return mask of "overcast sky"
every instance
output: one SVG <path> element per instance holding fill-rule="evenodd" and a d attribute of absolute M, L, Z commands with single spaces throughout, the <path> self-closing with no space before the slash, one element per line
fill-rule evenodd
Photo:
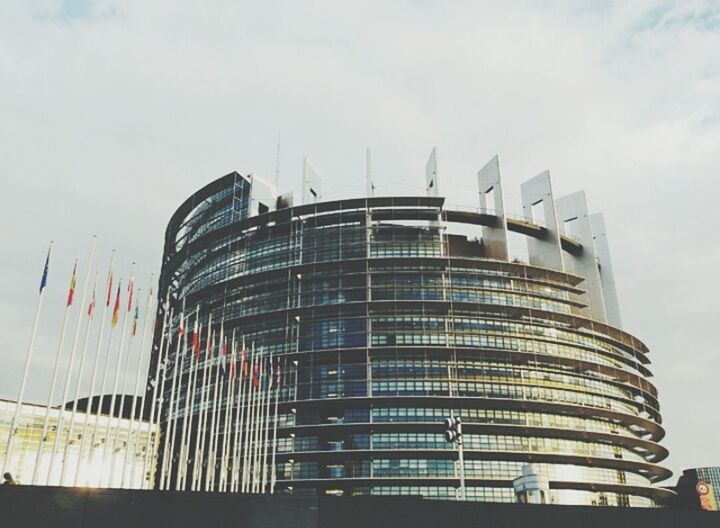
<path fill-rule="evenodd" d="M 423 194 L 424 166 L 431 147 L 438 146 L 441 193 L 453 204 L 477 206 L 475 173 L 493 154 L 499 154 L 510 211 L 520 213 L 519 184 L 549 168 L 557 197 L 584 188 L 592 210 L 605 212 L 625 328 L 649 344 L 671 455 L 667 463 L 676 473 L 685 467 L 720 464 L 720 347 L 720 257 L 718 200 L 720 160 L 720 5 L 716 2 L 591 2 L 434 2 L 430 1 L 273 3 L 120 0 L 3 0 L 0 4 L 0 326 L 0 398 L 16 398 L 36 305 L 38 284 L 48 241 L 56 244 L 28 392 L 29 400 L 46 399 L 69 275 L 76 255 L 85 263 L 92 233 L 98 236 L 97 258 L 104 270 L 115 247 L 121 274 L 136 260 L 139 285 L 146 290 L 152 273 L 159 271 L 164 230 L 170 215 L 183 199 L 208 182 L 233 170 L 274 178 L 279 133 L 281 190 L 299 189 L 302 155 L 309 155 L 325 178 L 325 198 L 349 197 L 364 194 L 364 148 L 372 145 L 378 194 Z"/>

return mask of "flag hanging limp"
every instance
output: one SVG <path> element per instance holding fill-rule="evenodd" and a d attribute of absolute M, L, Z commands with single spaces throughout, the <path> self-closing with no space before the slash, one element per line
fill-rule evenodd
<path fill-rule="evenodd" d="M 70 282 L 67 300 L 66 307 L 71 306 L 73 302 L 76 285 L 77 260 L 76 260 Z"/>
<path fill-rule="evenodd" d="M 117 325 L 119 318 L 120 302 L 120 298 L 121 282 L 119 282 L 118 285 L 116 296 L 111 323 L 112 328 Z"/>
<path fill-rule="evenodd" d="M 47 284 L 48 278 L 49 266 L 49 262 L 51 250 L 51 247 L 50 247 L 47 254 L 43 272 L 41 280 L 39 290 L 41 294 Z"/>

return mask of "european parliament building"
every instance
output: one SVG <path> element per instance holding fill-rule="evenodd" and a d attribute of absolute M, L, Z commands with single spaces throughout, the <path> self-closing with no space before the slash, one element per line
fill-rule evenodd
<path fill-rule="evenodd" d="M 589 215 L 584 192 L 555 198 L 547 171 L 521 185 L 522 215 L 507 214 L 497 156 L 477 173 L 477 207 L 450 207 L 441 195 L 434 152 L 427 164 L 426 195 L 375 197 L 370 180 L 368 197 L 323 202 L 317 173 L 306 160 L 302 204 L 297 204 L 258 177 L 232 172 L 195 192 L 174 213 L 166 233 L 160 291 L 176 315 L 199 307 L 203 318 L 223 321 L 226 335 L 234 330 L 264 355 L 281 359 L 289 367 L 279 401 L 275 492 L 302 495 L 410 495 L 455 500 L 458 496 L 458 450 L 444 439 L 443 418 L 455 416 L 462 418 L 467 500 L 515 503 L 513 483 L 529 467 L 547 481 L 547 503 L 650 507 L 663 504 L 674 492 L 654 485 L 672 474 L 660 464 L 669 454 L 660 443 L 664 433 L 646 345 L 622 327 L 602 215 Z M 527 239 L 527 262 L 509 257 L 508 237 Z M 191 394 L 191 413 L 201 412 L 197 394 Z M 173 419 L 173 410 L 162 411 L 161 428 Z M 188 390 L 180 379 L 180 393 Z"/>

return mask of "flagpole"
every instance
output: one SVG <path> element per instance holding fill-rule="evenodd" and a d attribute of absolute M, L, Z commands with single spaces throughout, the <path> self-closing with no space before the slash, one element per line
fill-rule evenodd
<path fill-rule="evenodd" d="M 193 476 L 192 489 L 199 492 L 202 485 L 203 475 L 203 468 L 205 448 L 208 411 L 208 404 L 210 400 L 210 388 L 208 385 L 208 371 L 212 352 L 215 347 L 215 337 L 212 330 L 212 311 L 208 317 L 208 334 L 205 340 L 205 360 L 203 366 L 203 376 L 202 387 L 200 393 L 200 410 L 198 420 L 197 434 L 195 436 L 195 462 L 193 465 Z M 198 357 L 198 367 L 200 360 Z M 212 377 L 212 370 L 210 374 Z"/>
<path fill-rule="evenodd" d="M 176 389 L 178 374 L 182 375 L 182 369 L 184 365 L 185 352 L 182 346 L 184 346 L 186 332 L 184 324 L 184 313 L 185 303 L 183 300 L 183 307 L 180 315 L 175 357 L 173 364 L 173 377 L 171 388 L 170 400 L 164 441 L 163 458 L 161 469 L 161 489 L 170 489 L 177 424 L 177 415 L 179 411 L 179 404 L 180 398 L 176 398 Z M 179 354 L 183 349 L 183 355 Z M 158 421 L 159 423 L 161 418 L 159 415 Z M 170 444 L 168 451 L 168 443 Z"/>
<path fill-rule="evenodd" d="M 98 456 L 98 451 L 102 452 L 104 448 L 102 449 L 96 449 L 95 443 L 100 428 L 100 417 L 102 413 L 103 403 L 105 396 L 105 387 L 112 364 L 112 347 L 115 334 L 114 330 L 117 323 L 119 311 L 120 296 L 122 281 L 120 278 L 118 285 L 113 310 L 111 313 L 111 326 L 109 335 L 103 372 L 99 389 L 98 400 L 90 446 L 91 453 L 90 466 L 94 466 L 95 460 Z M 108 300 L 111 299 L 112 279 L 112 268 L 109 275 L 108 290 Z M 102 330 L 98 338 L 98 347 L 100 347 L 102 336 Z M 101 480 L 101 475 L 99 475 L 96 484 L 100 486 Z M 90 476 L 85 479 L 86 485 L 90 482 Z M 107 442 L 107 432 L 104 442 Z M 106 301 L 107 308 L 110 304 Z M 98 439 L 99 443 L 97 447 L 101 447 Z"/>
<path fill-rule="evenodd" d="M 203 456 L 206 461 L 207 469 L 205 477 L 204 490 L 209 491 L 215 487 L 215 466 L 217 458 L 216 454 L 217 444 L 217 437 L 219 430 L 220 414 L 218 411 L 218 395 L 223 393 L 224 387 L 224 377 L 220 378 L 220 361 L 221 351 L 215 366 L 215 379 L 213 395 L 213 410 L 210 419 L 210 433 L 207 452 L 207 457 L 204 457 L 204 446 L 203 449 Z M 223 330 L 221 326 L 220 348 L 222 349 Z M 211 384 L 212 382 L 212 372 L 211 374 Z"/>
<path fill-rule="evenodd" d="M 155 410 L 157 401 L 158 417 L 158 423 L 157 432 L 161 431 L 159 425 L 162 414 L 162 403 L 165 397 L 165 376 L 167 372 L 167 357 L 170 346 L 170 339 L 165 340 L 165 334 L 168 330 L 168 321 L 172 321 L 173 312 L 170 306 L 170 292 L 167 293 L 163 311 L 163 324 L 160 333 L 160 343 L 158 347 L 158 360 L 155 366 L 155 375 L 151 381 L 152 387 L 152 397 L 150 401 L 150 424 L 145 442 L 145 457 L 143 461 L 142 476 L 143 483 L 150 470 L 150 476 L 147 489 L 152 489 L 154 485 L 154 472 L 152 465 L 148 470 L 148 460 L 152 461 L 157 453 L 158 433 L 153 431 L 155 424 Z M 129 478 L 131 482 L 135 480 L 135 465 Z M 152 361 L 152 343 L 149 354 Z M 157 400 L 158 388 L 160 392 L 160 399 Z M 146 407 L 144 400 L 140 407 Z M 162 368 L 162 381 L 159 377 Z M 148 387 L 143 397 L 147 394 Z"/>
<path fill-rule="evenodd" d="M 251 425 L 253 413 L 254 393 L 252 389 L 252 378 L 255 359 L 254 354 L 254 342 L 251 346 L 249 369 L 250 367 L 250 372 L 248 377 L 247 392 L 246 398 L 247 402 L 245 414 L 246 419 L 243 446 L 242 493 L 249 492 L 249 467 L 250 459 L 249 454 L 250 450 L 252 426 Z"/>
<path fill-rule="evenodd" d="M 93 319 L 92 312 L 94 309 L 96 290 L 99 277 L 99 271 L 97 271 L 95 277 L 93 285 L 93 297 L 90 305 L 88 309 L 88 318 L 85 333 L 83 340 L 79 370 L 73 402 L 72 412 L 69 426 L 65 442 L 62 460 L 60 479 L 59 485 L 63 485 L 68 464 L 69 453 L 69 449 L 72 439 L 77 412 L 81 384 L 87 356 L 87 351 Z M 84 302 L 80 307 L 84 306 Z M 88 415 L 86 413 L 86 421 Z"/>
<path fill-rule="evenodd" d="M 230 444 L 232 437 L 232 418 L 233 410 L 232 403 L 234 402 L 235 386 L 234 379 L 228 377 L 228 386 L 225 407 L 225 418 L 223 430 L 223 439 L 221 453 L 221 479 L 218 488 L 220 491 L 227 492 Z M 235 328 L 233 330 L 231 341 L 234 355 Z M 226 362 L 226 357 L 222 360 Z M 227 352 L 227 347 L 224 348 Z"/>
<path fill-rule="evenodd" d="M 265 424 L 263 444 L 262 475 L 261 492 L 264 494 L 267 490 L 267 468 L 268 446 L 270 423 L 271 396 L 271 389 L 273 388 L 274 374 L 272 367 L 272 356 L 268 356 L 269 373 L 268 386 L 266 389 L 266 399 Z"/>
<path fill-rule="evenodd" d="M 236 342 L 233 336 L 231 367 L 233 370 L 233 376 L 238 379 L 237 400 L 233 399 L 235 403 L 235 414 L 232 428 L 234 429 L 231 442 L 232 452 L 232 462 L 230 492 L 238 492 L 238 481 L 240 465 L 239 459 L 241 438 L 240 437 L 242 428 L 241 423 L 241 415 L 243 391 L 243 382 L 242 377 L 243 367 L 242 350 L 241 353 L 240 377 L 237 376 L 237 365 Z"/>
<path fill-rule="evenodd" d="M 153 297 L 153 276 L 151 273 L 150 284 L 141 333 L 141 340 L 134 387 L 130 413 L 130 420 L 127 438 L 128 438 L 123 463 L 121 475 L 120 487 L 124 489 L 126 477 L 128 460 L 131 448 L 136 451 L 137 447 L 133 445 L 133 431 L 135 427 L 137 404 L 139 388 L 139 384 L 145 363 L 145 345 L 147 337 L 147 333 L 148 321 L 152 315 Z M 140 418 L 138 422 L 143 422 L 144 409 L 145 391 L 143 393 L 140 408 Z M 144 369 L 145 375 L 146 382 L 149 369 L 149 365 Z M 132 479 L 128 487 L 132 488 Z"/>
<path fill-rule="evenodd" d="M 49 269 L 49 262 L 53 244 L 51 240 L 47 253 L 46 260 L 39 290 L 39 295 L 31 333 L 31 337 L 27 353 L 15 411 L 8 434 L 5 457 L 3 464 L 3 472 L 10 471 L 9 467 L 12 451 L 12 446 L 16 430 L 17 424 L 25 393 L 28 375 L 35 343 L 38 325 L 44 298 L 44 291 L 47 281 Z"/>
<path fill-rule="evenodd" d="M 205 482 L 205 491 L 214 490 L 215 463 L 217 442 L 216 438 L 218 426 L 218 394 L 222 394 L 222 385 L 218 388 L 221 379 L 220 374 L 221 363 L 225 361 L 224 354 L 226 354 L 226 348 L 224 345 L 224 320 L 221 324 L 219 343 L 219 351 L 215 367 L 215 382 L 212 383 L 212 373 L 211 376 L 211 383 L 213 384 L 213 407 L 211 419 L 211 426 L 207 462 L 208 469 L 206 473 Z"/>
<path fill-rule="evenodd" d="M 257 394 L 257 401 L 254 425 L 255 429 L 253 437 L 252 468 L 252 492 L 255 493 L 258 491 L 259 477 L 259 455 L 262 421 L 262 408 L 264 401 L 262 386 L 262 348 L 259 349 L 257 365 L 258 379 L 258 384 L 256 388 Z"/>
<path fill-rule="evenodd" d="M 178 466 L 178 471 L 176 481 L 176 490 L 181 488 L 185 490 L 186 476 L 186 471 L 185 442 L 187 430 L 188 415 L 191 407 L 190 406 L 191 396 L 194 403 L 194 377 L 193 375 L 196 370 L 194 359 L 195 357 L 195 340 L 199 338 L 198 330 L 199 304 L 196 308 L 195 325 L 193 336 L 192 350 L 190 360 L 190 369 L 188 375 L 188 382 L 186 386 L 185 404 L 179 455 Z"/>
<path fill-rule="evenodd" d="M 44 445 L 48 431 L 50 411 L 57 381 L 59 371 L 59 367 L 69 315 L 71 311 L 72 305 L 71 297 L 69 293 L 64 316 L 60 337 L 55 359 L 51 384 L 47 403 L 45 411 L 45 415 L 42 432 L 38 445 L 38 449 L 32 479 L 32 484 L 36 486 L 38 479 Z M 76 258 L 71 281 L 71 291 L 74 286 L 74 280 L 77 267 L 78 259 Z"/>
<path fill-rule="evenodd" d="M 112 297 L 112 272 L 115 261 L 115 250 L 113 250 L 108 270 L 107 287 L 107 293 L 102 315 L 100 318 L 100 328 L 95 349 L 95 358 L 93 361 L 93 369 L 90 381 L 90 392 L 86 412 L 85 421 L 80 439 L 80 449 L 78 453 L 78 461 L 73 486 L 77 486 L 80 479 L 84 460 L 83 453 L 85 449 L 85 440 L 89 434 L 88 430 L 92 413 L 93 398 L 95 397 L 95 381 L 97 381 L 97 373 L 102 355 L 102 343 L 103 333 L 105 329 L 105 319 Z M 95 419 L 90 446 L 90 450 L 87 455 L 91 460 L 95 458 L 95 453 L 93 449 L 97 432 L 98 421 L 100 418 L 100 409 L 102 401 L 101 395 L 98 401 L 98 410 Z M 100 394 L 104 388 L 108 369 L 108 363 L 110 360 L 110 346 L 112 343 L 112 326 L 111 328 L 102 380 L 100 387 Z M 87 483 L 87 477 L 84 482 Z"/>
<path fill-rule="evenodd" d="M 105 442 L 103 449 L 102 464 L 103 472 L 107 472 L 106 464 L 110 441 L 111 430 L 115 411 L 115 406 L 119 385 L 123 354 L 123 350 L 125 345 L 125 339 L 129 309 L 123 312 L 123 319 L 120 337 L 120 342 L 117 351 L 117 359 L 115 367 L 115 376 L 111 396 L 109 412 L 107 422 Z M 134 288 L 134 270 L 135 262 L 132 266 L 131 277 L 128 286 L 128 293 L 132 292 Z M 109 476 L 108 487 L 112 487 L 112 480 Z M 112 468 L 114 464 L 111 457 L 111 465 L 109 473 L 112 473 Z M 130 305 L 132 301 L 130 296 L 127 303 Z M 102 477 L 99 482 L 102 483 Z"/>
<path fill-rule="evenodd" d="M 277 474 L 276 463 L 277 443 L 278 413 L 280 393 L 280 389 L 282 378 L 280 363 L 280 360 L 278 359 L 276 380 L 277 382 L 275 398 L 274 420 L 273 431 L 273 448 L 271 462 L 271 468 L 270 491 L 271 495 L 275 493 L 276 474 Z"/>
<path fill-rule="evenodd" d="M 69 390 L 72 378 L 76 352 L 83 320 L 83 308 L 85 305 L 87 292 L 95 251 L 96 238 L 93 234 L 87 268 L 82 289 L 81 299 L 75 331 L 72 342 L 70 352 L 70 357 L 62 395 L 54 443 L 51 454 L 47 477 L 47 483 L 50 484 L 57 454 L 63 430 L 65 411 Z M 82 366 L 78 374 L 78 385 L 82 377 Z M 62 485 L 62 476 L 61 474 L 59 485 Z M 73 408 L 75 409 L 77 404 L 74 401 Z M 72 298 L 67 299 L 72 304 Z M 73 411 L 72 415 L 74 418 L 75 414 Z"/>
<path fill-rule="evenodd" d="M 222 336 L 215 374 L 216 384 L 220 379 L 220 386 L 213 405 L 213 409 L 217 409 L 217 414 L 214 438 L 212 446 L 213 472 L 213 477 L 208 491 L 215 491 L 215 486 L 217 482 L 217 490 L 221 492 L 222 484 L 226 479 L 224 473 L 225 467 L 225 448 L 227 438 L 228 416 L 230 412 L 228 405 L 228 399 L 232 385 L 230 379 L 227 380 L 227 386 L 225 386 L 225 376 L 227 372 L 225 365 L 227 362 L 227 339 L 224 334 L 224 331 L 221 331 Z M 222 433 L 223 442 L 220 444 L 220 434 Z M 220 406 L 223 399 L 225 400 L 225 406 Z M 218 461 L 218 446 L 220 449 L 220 456 Z M 220 371 L 222 367 L 222 376 Z M 222 429 L 219 427 L 222 423 Z M 223 415 L 223 407 L 225 411 Z"/>
<path fill-rule="evenodd" d="M 268 434 L 268 421 L 270 414 L 270 389 L 269 385 L 270 380 L 268 377 L 271 371 L 269 362 L 270 356 L 266 356 L 263 366 L 267 363 L 268 369 L 264 374 L 263 379 L 265 386 L 263 390 L 263 405 L 266 407 L 260 411 L 262 415 L 259 420 L 262 424 L 262 429 L 260 429 L 260 445 L 258 448 L 258 490 L 261 494 L 266 492 L 264 487 L 266 483 L 265 470 L 265 464 L 267 461 L 267 453 L 266 449 Z"/>
<path fill-rule="evenodd" d="M 173 311 L 169 306 L 169 291 L 164 305 L 163 322 L 159 347 L 159 355 L 154 378 L 153 391 L 151 403 L 151 411 L 148 434 L 145 447 L 145 458 L 142 470 L 143 480 L 150 471 L 149 484 L 149 489 L 153 489 L 155 480 L 154 476 L 157 470 L 152 468 L 152 460 L 158 453 L 160 428 L 159 424 L 162 414 L 164 395 L 165 382 L 167 373 L 168 359 L 168 354 L 170 346 L 170 337 L 171 333 L 168 325 L 172 323 Z M 156 407 L 158 424 L 155 426 L 155 415 Z M 147 468 L 149 460 L 151 468 Z M 166 339 L 166 331 L 168 335 L 168 339 Z M 159 376 L 162 370 L 162 378 Z M 131 478 L 134 478 L 134 470 Z M 153 432 L 153 427 L 157 428 Z M 160 395 L 158 399 L 158 391 Z"/>
<path fill-rule="evenodd" d="M 247 363 L 247 351 L 245 345 L 245 340 L 243 336 L 241 358 L 240 379 L 237 404 L 236 419 L 239 413 L 239 422 L 236 421 L 236 428 L 234 448 L 235 452 L 234 462 L 236 466 L 234 478 L 234 492 L 238 492 L 241 488 L 240 472 L 242 464 L 241 456 L 244 452 L 243 444 L 244 434 L 243 426 L 244 424 L 247 394 L 245 388 L 243 377 Z"/>
<path fill-rule="evenodd" d="M 105 452 L 110 452 L 110 463 L 108 487 L 119 487 L 114 484 L 115 480 L 115 469 L 117 464 L 116 455 L 115 455 L 120 436 L 120 430 L 122 426 L 123 415 L 125 408 L 127 382 L 131 365 L 131 358 L 133 347 L 135 334 L 131 332 L 130 338 L 128 339 L 125 357 L 125 368 L 120 388 L 114 392 L 114 396 L 117 394 L 120 398 L 120 406 L 117 415 L 114 419 L 116 424 L 114 437 L 111 449 L 107 441 L 105 448 Z M 135 282 L 133 273 L 128 288 L 128 308 L 125 313 L 123 325 L 123 334 L 121 334 L 121 343 L 123 343 L 124 332 L 126 331 L 126 325 L 131 313 Z M 136 308 L 141 290 L 138 288 L 135 303 Z M 111 404 L 111 415 L 109 425 L 113 420 L 112 412 L 114 407 Z M 118 360 L 118 371 L 121 367 L 121 362 Z M 122 354 L 122 346 L 118 351 Z"/>
<path fill-rule="evenodd" d="M 195 437 L 194 459 L 191 486 L 192 491 L 198 491 L 202 480 L 203 467 L 203 453 L 205 441 L 206 418 L 207 414 L 205 405 L 208 399 L 208 388 L 207 383 L 208 363 L 213 346 L 212 325 L 212 312 L 210 312 L 207 327 L 207 332 L 202 382 L 200 398 L 200 406 L 198 410 L 197 431 Z M 198 359 L 198 368 L 200 360 L 201 355 Z"/>
<path fill-rule="evenodd" d="M 201 353 L 199 349 L 202 338 L 202 326 L 198 323 L 197 330 L 193 338 L 193 356 L 195 359 L 195 364 L 192 373 L 189 395 L 189 405 L 187 413 L 187 426 L 185 440 L 182 446 L 185 451 L 185 459 L 182 466 L 183 474 L 182 484 L 183 490 L 187 490 L 187 479 L 190 468 L 191 457 L 190 448 L 192 440 L 192 434 L 194 426 L 193 411 L 196 400 L 195 394 L 197 386 Z M 196 459 L 192 459 L 194 464 Z M 192 480 L 190 487 L 192 490 Z"/>

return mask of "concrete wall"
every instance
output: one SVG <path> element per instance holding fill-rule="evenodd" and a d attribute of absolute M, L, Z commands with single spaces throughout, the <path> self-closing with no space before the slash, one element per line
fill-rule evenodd
<path fill-rule="evenodd" d="M 0 488 L 0 525 L 4 527 L 143 528 L 229 527 L 246 528 L 272 527 L 303 528 L 375 528 L 394 527 L 432 528 L 457 527 L 509 528 L 523 527 L 581 528 L 707 528 L 720 526 L 720 512 L 647 509 L 524 505 L 430 501 L 412 497 L 323 498 L 319 499 L 284 496 L 255 496 L 213 493 L 175 492 L 158 492 L 134 490 L 101 490 L 19 486 L 10 488 Z"/>

